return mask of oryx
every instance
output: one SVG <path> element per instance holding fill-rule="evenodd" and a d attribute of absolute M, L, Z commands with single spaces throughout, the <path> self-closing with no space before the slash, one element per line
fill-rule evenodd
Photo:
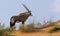
<path fill-rule="evenodd" d="M 11 28 L 16 25 L 14 24 L 17 22 L 22 22 L 23 26 L 24 26 L 25 21 L 27 20 L 29 16 L 33 16 L 32 15 L 31 11 L 27 8 L 25 4 L 22 4 L 27 11 L 23 13 L 21 13 L 15 16 L 12 16 L 10 19 L 10 26 Z"/>

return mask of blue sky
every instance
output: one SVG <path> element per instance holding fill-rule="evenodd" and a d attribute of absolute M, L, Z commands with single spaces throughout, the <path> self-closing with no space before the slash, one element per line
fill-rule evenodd
<path fill-rule="evenodd" d="M 27 19 L 26 23 L 29 23 L 33 21 L 36 23 L 39 22 L 43 22 L 43 20 L 47 20 L 46 21 L 51 19 L 51 17 L 54 21 L 59 20 L 60 20 L 60 15 L 59 17 L 60 13 L 60 0 L 0 0 L 0 21 L 1 23 L 5 23 L 6 26 L 9 26 L 10 17 L 15 15 L 19 15 L 17 14 L 22 13 L 26 11 L 25 8 L 20 4 L 23 3 L 32 11 L 33 16 L 31 16 Z"/>

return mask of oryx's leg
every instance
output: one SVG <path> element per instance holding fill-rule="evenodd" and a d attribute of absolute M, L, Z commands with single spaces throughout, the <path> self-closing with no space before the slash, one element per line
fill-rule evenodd
<path fill-rule="evenodd" d="M 22 24 L 24 30 L 24 21 L 22 21 Z"/>
<path fill-rule="evenodd" d="M 15 29 L 15 20 L 12 24 L 10 21 L 10 27 L 12 31 L 11 31 L 12 33 Z"/>
<path fill-rule="evenodd" d="M 10 28 L 12 28 L 13 24 L 12 26 L 12 22 L 10 22 Z"/>
<path fill-rule="evenodd" d="M 14 25 L 15 27 L 15 19 L 12 17 L 11 16 L 10 23 L 10 24 L 11 29 Z"/>
<path fill-rule="evenodd" d="M 24 25 L 24 21 L 22 21 L 23 27 Z"/>
<path fill-rule="evenodd" d="M 10 22 L 10 29 L 11 31 L 9 32 L 13 32 L 15 29 L 15 21 L 13 22 L 14 23 Z"/>
<path fill-rule="evenodd" d="M 10 22 L 10 28 L 15 28 L 15 20 L 14 22 Z"/>

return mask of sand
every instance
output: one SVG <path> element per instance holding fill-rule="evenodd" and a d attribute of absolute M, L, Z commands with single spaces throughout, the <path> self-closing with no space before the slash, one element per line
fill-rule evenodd
<path fill-rule="evenodd" d="M 48 30 L 52 28 L 52 26 L 48 27 L 42 29 L 38 29 L 41 31 L 37 32 L 27 33 L 23 33 L 19 31 L 18 30 L 11 33 L 12 34 L 16 35 L 17 36 L 60 36 L 60 30 L 56 32 L 52 33 L 48 33 Z M 59 22 L 57 23 L 56 24 L 56 25 L 60 25 L 60 22 Z"/>

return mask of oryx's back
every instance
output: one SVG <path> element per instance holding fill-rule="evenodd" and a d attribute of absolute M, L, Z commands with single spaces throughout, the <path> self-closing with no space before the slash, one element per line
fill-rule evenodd
<path fill-rule="evenodd" d="M 22 13 L 17 16 L 12 16 L 11 19 L 13 18 L 15 21 L 24 21 L 30 16 L 25 13 Z"/>

